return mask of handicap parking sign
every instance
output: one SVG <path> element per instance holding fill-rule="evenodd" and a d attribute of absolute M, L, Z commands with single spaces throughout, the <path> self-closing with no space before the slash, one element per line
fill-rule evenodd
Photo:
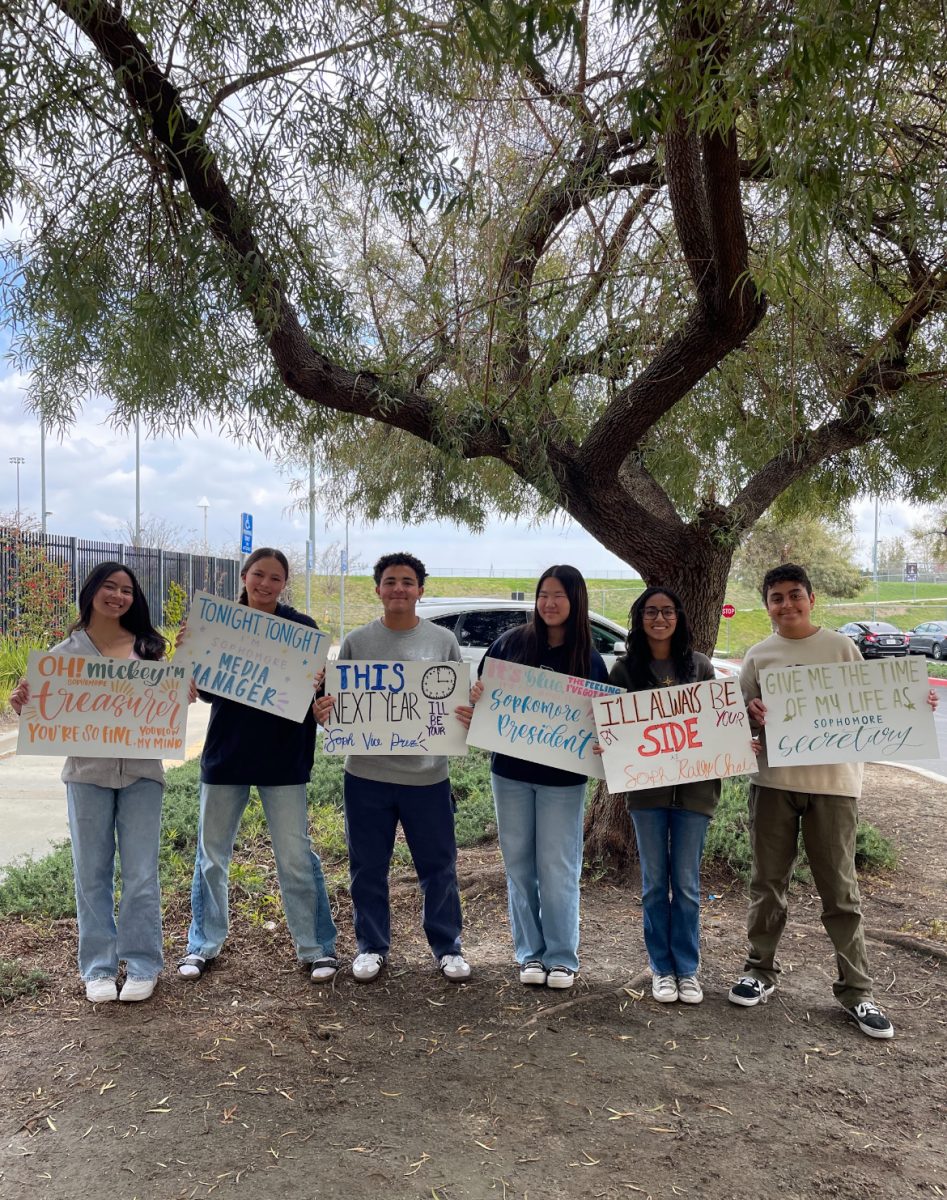
<path fill-rule="evenodd" d="M 253 521 L 252 514 L 248 513 L 241 513 L 241 552 L 247 554 L 251 552 L 252 548 L 252 535 Z"/>

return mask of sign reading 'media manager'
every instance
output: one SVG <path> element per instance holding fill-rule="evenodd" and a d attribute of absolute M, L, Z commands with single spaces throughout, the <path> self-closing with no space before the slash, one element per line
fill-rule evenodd
<path fill-rule="evenodd" d="M 199 690 L 302 723 L 313 700 L 316 673 L 325 667 L 329 646 L 329 636 L 315 628 L 202 592 L 196 592 L 188 615 L 186 632 L 176 657 L 181 661 L 191 660 L 193 676 Z"/>

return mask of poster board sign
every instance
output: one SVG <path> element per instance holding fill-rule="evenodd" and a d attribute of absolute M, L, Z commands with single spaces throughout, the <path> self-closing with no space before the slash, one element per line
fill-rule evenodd
<path fill-rule="evenodd" d="M 469 703 L 469 663 L 455 662 L 354 660 L 327 664 L 326 692 L 336 700 L 332 716 L 323 728 L 322 749 L 326 754 L 391 755 L 467 755 L 466 730 L 454 714 L 456 705 Z"/>
<path fill-rule="evenodd" d="M 151 759 L 185 759 L 189 674 L 185 664 L 34 651 L 29 654 L 27 676 L 31 695 L 20 716 L 17 753 L 25 755 L 61 755 L 100 758 Z"/>
<path fill-rule="evenodd" d="M 199 591 L 192 600 L 185 633 L 175 659 L 192 665 L 192 673 L 199 690 L 302 724 L 313 701 L 316 673 L 325 666 L 330 642 L 329 635 L 311 627 Z"/>
<path fill-rule="evenodd" d="M 605 777 L 600 758 L 592 753 L 597 737 L 591 702 L 597 697 L 622 692 L 618 687 L 521 664 L 486 657 L 481 678 L 485 690 L 475 707 L 468 737 L 468 744 L 521 759 L 600 779 Z"/>
<path fill-rule="evenodd" d="M 624 692 L 618 697 L 595 700 L 593 710 L 603 751 L 606 782 L 610 794 L 672 786 L 748 773 L 756 770 L 756 757 L 752 749 L 749 722 L 737 678 L 710 680 L 650 691 Z"/>
<path fill-rule="evenodd" d="M 760 672 L 761 697 L 766 708 L 766 747 L 768 764 L 773 767 L 887 760 L 935 759 L 940 757 L 933 714 L 927 702 L 928 683 L 926 661 L 909 655 L 904 657 L 765 670 Z"/>

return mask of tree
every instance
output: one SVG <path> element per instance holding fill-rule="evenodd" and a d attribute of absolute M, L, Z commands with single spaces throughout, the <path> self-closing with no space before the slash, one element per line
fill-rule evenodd
<path fill-rule="evenodd" d="M 66 420 L 92 387 L 111 396 L 120 420 L 142 411 L 175 426 L 212 418 L 236 433 L 307 450 L 313 443 L 351 503 L 371 514 L 446 515 L 478 525 L 491 503 L 506 512 L 560 507 L 650 581 L 673 585 L 687 602 L 700 646 L 712 646 L 732 551 L 769 506 L 834 508 L 867 484 L 923 498 L 947 482 L 944 442 L 915 436 L 943 403 L 945 107 L 942 11 L 924 0 L 895 7 L 803 0 L 791 7 L 657 2 L 654 6 L 452 0 L 427 8 L 404 2 L 236 0 L 227 6 L 34 0 L 5 8 L 1 196 L 29 212 L 7 279 L 17 358 L 32 369 L 32 400 L 49 419 Z"/>
<path fill-rule="evenodd" d="M 733 572 L 742 583 L 757 590 L 765 572 L 778 562 L 793 561 L 806 566 L 815 591 L 836 598 L 847 598 L 857 595 L 864 583 L 863 573 L 854 560 L 855 546 L 851 530 L 838 523 L 803 516 L 785 522 L 765 517 L 758 523 L 734 556 Z"/>
<path fill-rule="evenodd" d="M 204 553 L 204 545 L 193 529 L 187 532 L 167 519 L 156 514 L 142 514 L 137 532 L 134 520 L 127 519 L 119 526 L 110 531 L 109 535 L 114 541 L 132 546 L 171 551 L 198 553 Z"/>

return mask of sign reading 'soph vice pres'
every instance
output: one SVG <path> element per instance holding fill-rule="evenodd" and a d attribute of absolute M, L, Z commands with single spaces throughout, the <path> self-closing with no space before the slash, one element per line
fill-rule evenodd
<path fill-rule="evenodd" d="M 189 671 L 182 664 L 34 651 L 29 654 L 27 675 L 31 695 L 20 716 L 17 754 L 62 755 L 98 758 L 184 759 Z"/>
<path fill-rule="evenodd" d="M 845 762 L 939 758 L 939 752 L 932 710 L 927 703 L 928 681 L 925 661 L 907 657 L 765 670 L 760 672 L 761 697 L 766 708 L 766 749 L 769 766 L 815 765 Z"/>
<path fill-rule="evenodd" d="M 616 793 L 677 785 L 747 773 L 756 769 L 756 758 L 752 749 L 749 722 L 737 679 L 715 679 L 668 688 L 623 693 L 619 696 L 594 701 L 593 710 L 601 743 L 608 791 Z"/>
<path fill-rule="evenodd" d="M 201 690 L 302 724 L 312 702 L 316 671 L 322 671 L 329 653 L 329 636 L 317 629 L 216 596 L 196 591 L 187 618 L 187 631 L 177 653 L 178 661 L 192 661 L 194 679 Z"/>
<path fill-rule="evenodd" d="M 597 778 L 604 778 L 601 759 L 592 753 L 597 737 L 592 711 L 593 698 L 620 692 L 614 685 L 587 680 L 523 664 L 487 658 L 481 676 L 485 692 L 476 704 L 468 738 L 468 744 L 521 759 Z"/>
<path fill-rule="evenodd" d="M 322 749 L 327 754 L 391 755 L 466 755 L 466 730 L 453 713 L 456 705 L 469 703 L 469 664 L 456 662 L 394 661 L 352 661 L 328 663 L 326 675 L 326 692 L 336 700 L 332 716 L 323 729 Z"/>

